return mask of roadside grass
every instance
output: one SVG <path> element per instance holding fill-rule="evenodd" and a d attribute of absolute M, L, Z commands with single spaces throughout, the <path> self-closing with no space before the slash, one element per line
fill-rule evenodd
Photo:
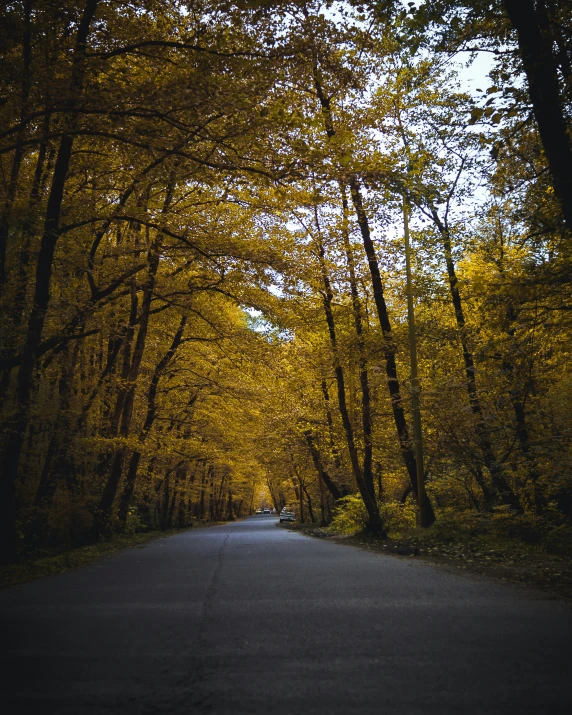
<path fill-rule="evenodd" d="M 226 522 L 216 521 L 214 522 L 197 522 L 190 526 L 178 529 L 163 531 L 153 531 L 124 535 L 116 535 L 111 539 L 80 547 L 63 551 L 57 551 L 28 559 L 22 563 L 0 566 L 0 588 L 5 588 L 29 581 L 48 576 L 54 575 L 92 563 L 122 550 L 143 546 L 153 541 L 186 531 L 218 525 Z"/>

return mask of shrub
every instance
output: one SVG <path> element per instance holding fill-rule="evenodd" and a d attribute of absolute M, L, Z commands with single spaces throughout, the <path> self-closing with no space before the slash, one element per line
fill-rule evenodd
<path fill-rule="evenodd" d="M 549 532 L 545 539 L 544 543 L 545 549 L 550 553 L 565 556 L 572 556 L 572 526 L 563 525 Z"/>
<path fill-rule="evenodd" d="M 348 495 L 337 502 L 330 527 L 330 531 L 337 534 L 353 534 L 364 529 L 369 519 L 363 501 L 359 495 Z M 415 527 L 416 519 L 415 505 L 413 503 L 401 504 L 398 500 L 380 504 L 380 513 L 387 530 L 393 536 L 401 536 Z"/>
<path fill-rule="evenodd" d="M 404 504 L 399 501 L 386 502 L 380 505 L 380 511 L 385 526 L 391 537 L 402 537 L 416 527 L 416 508 L 414 503 L 409 500 Z"/>
<path fill-rule="evenodd" d="M 359 495 L 349 495 L 337 501 L 333 514 L 332 521 L 329 528 L 332 533 L 339 534 L 352 534 L 365 528 L 367 521 L 367 513 L 363 501 Z"/>
<path fill-rule="evenodd" d="M 147 531 L 147 526 L 138 511 L 137 507 L 131 506 L 128 511 L 124 533 L 130 535 L 141 532 Z"/>
<path fill-rule="evenodd" d="M 440 542 L 449 543 L 454 543 L 460 540 L 467 540 L 486 533 L 487 529 L 487 521 L 480 513 L 473 511 L 467 511 L 459 512 L 456 508 L 448 507 L 438 511 L 436 522 L 427 530 L 426 534 Z"/>

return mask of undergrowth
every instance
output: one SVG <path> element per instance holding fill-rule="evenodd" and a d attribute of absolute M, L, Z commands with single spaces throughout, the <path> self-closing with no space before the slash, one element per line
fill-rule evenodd
<path fill-rule="evenodd" d="M 416 512 L 414 504 L 410 501 L 405 504 L 394 501 L 380 504 L 380 512 L 391 540 L 404 540 L 419 544 L 471 544 L 475 546 L 512 545 L 528 546 L 562 556 L 572 556 L 572 527 L 566 524 L 556 524 L 532 514 L 516 514 L 508 507 L 499 507 L 485 513 L 474 510 L 461 512 L 452 508 L 436 509 L 436 522 L 428 529 L 419 529 L 416 525 Z M 362 499 L 356 495 L 349 495 L 340 500 L 336 506 L 331 523 L 327 530 L 331 535 L 353 535 L 361 533 L 366 527 L 367 515 Z"/>
<path fill-rule="evenodd" d="M 15 585 L 39 578 L 53 575 L 88 564 L 119 551 L 144 545 L 155 540 L 188 530 L 191 526 L 180 529 L 175 529 L 164 531 L 151 531 L 112 536 L 113 538 L 77 548 L 51 553 L 46 551 L 18 564 L 4 565 L 0 566 L 0 587 L 6 587 Z M 217 525 L 225 522 L 194 522 L 193 529 Z"/>

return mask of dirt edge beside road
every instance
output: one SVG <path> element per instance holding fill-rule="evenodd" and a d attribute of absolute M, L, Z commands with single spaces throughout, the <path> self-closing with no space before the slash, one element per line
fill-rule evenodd
<path fill-rule="evenodd" d="M 566 557 L 548 554 L 540 548 L 516 542 L 499 542 L 493 546 L 477 544 L 424 543 L 419 539 L 405 540 L 381 539 L 360 534 L 338 535 L 330 533 L 328 529 L 306 524 L 292 523 L 278 525 L 315 538 L 327 539 L 334 542 L 363 549 L 372 552 L 406 558 L 417 558 L 429 563 L 459 573 L 471 574 L 539 589 L 557 597 L 562 597 L 572 600 L 572 560 Z"/>
<path fill-rule="evenodd" d="M 112 555 L 122 550 L 133 548 L 140 548 L 153 541 L 187 531 L 211 527 L 228 522 L 216 521 L 214 522 L 198 522 L 192 526 L 166 531 L 143 532 L 130 535 L 121 535 L 114 538 L 96 543 L 27 560 L 19 564 L 0 566 L 0 588 L 6 588 L 47 576 L 54 575 L 92 563 Z"/>

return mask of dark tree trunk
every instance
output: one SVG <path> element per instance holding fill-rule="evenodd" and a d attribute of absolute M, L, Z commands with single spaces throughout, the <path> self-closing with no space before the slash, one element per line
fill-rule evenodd
<path fill-rule="evenodd" d="M 216 519 L 216 505 L 214 483 L 214 470 L 211 466 L 210 473 L 209 496 L 209 520 L 213 523 Z"/>
<path fill-rule="evenodd" d="M 205 463 L 201 480 L 200 494 L 199 499 L 197 510 L 197 517 L 202 520 L 204 519 L 205 515 L 205 497 L 206 481 L 209 467 L 208 467 L 205 461 Z"/>
<path fill-rule="evenodd" d="M 320 526 L 326 526 L 324 491 L 324 479 L 323 475 L 324 473 L 320 455 L 318 450 L 314 442 L 311 431 L 306 431 L 305 435 L 311 454 L 318 478 L 318 482 L 320 499 L 320 511 L 321 519 Z"/>
<path fill-rule="evenodd" d="M 188 518 L 189 510 L 188 512 L 189 502 L 185 499 L 186 493 L 188 469 L 183 465 L 181 475 L 179 504 L 176 522 L 177 528 L 182 528 L 186 526 L 188 522 Z"/>
<path fill-rule="evenodd" d="M 159 261 L 159 247 L 158 242 L 154 241 L 149 249 L 148 258 L 148 279 L 144 290 L 139 318 L 139 326 L 127 377 L 123 403 L 116 411 L 116 416 L 121 413 L 121 419 L 119 433 L 121 437 L 125 439 L 129 436 L 135 397 L 137 379 L 139 374 L 145 348 L 149 321 L 151 304 Z M 124 462 L 127 451 L 126 447 L 122 446 L 115 451 L 109 476 L 107 480 L 99 503 L 98 528 L 106 529 L 112 514 L 113 506 L 122 475 Z"/>
<path fill-rule="evenodd" d="M 356 177 L 351 177 L 349 184 L 359 226 L 371 273 L 375 301 L 384 337 L 384 348 L 388 378 L 388 385 L 400 444 L 405 463 L 416 495 L 417 491 L 415 458 L 410 441 L 401 400 L 392 336 L 384 298 L 382 282 L 374 247 L 371 239 L 367 217 L 364 210 L 358 183 Z M 330 100 L 326 95 L 323 88 L 317 54 L 313 47 L 313 76 L 316 93 L 322 112 L 326 134 L 330 140 L 335 136 Z M 372 499 L 373 485 L 371 489 L 360 479 L 361 485 L 360 492 L 365 503 L 369 518 L 368 529 L 373 532 L 385 533 L 376 499 Z M 428 498 L 423 506 L 430 524 L 434 521 L 434 513 Z"/>
<path fill-rule="evenodd" d="M 35 505 L 42 503 L 49 505 L 55 489 L 56 481 L 47 482 L 50 467 L 53 474 L 57 477 L 58 483 L 65 483 L 70 496 L 74 496 L 77 492 L 79 484 L 77 470 L 73 463 L 71 455 L 71 446 L 75 437 L 81 434 L 84 429 L 89 411 L 103 383 L 112 370 L 119 353 L 122 342 L 119 338 L 108 354 L 107 361 L 101 373 L 95 386 L 83 406 L 80 415 L 74 425 L 69 418 L 63 418 L 63 429 L 59 430 L 57 449 L 53 450 L 52 455 L 47 457 L 39 488 L 34 501 Z M 52 459 L 56 460 L 52 465 Z"/>
<path fill-rule="evenodd" d="M 510 383 L 509 391 L 515 419 L 516 434 L 521 452 L 524 458 L 532 492 L 532 502 L 537 513 L 541 514 L 547 505 L 546 500 L 539 489 L 538 483 L 541 473 L 535 456 L 530 444 L 525 405 L 527 396 L 532 386 L 532 380 L 530 376 L 532 365 L 528 366 L 527 373 L 529 373 L 523 384 L 515 374 L 513 360 L 507 355 L 503 360 L 502 368 Z M 515 324 L 518 314 L 514 307 L 510 305 L 506 309 L 507 326 L 506 333 L 514 345 L 516 329 Z"/>
<path fill-rule="evenodd" d="M 182 465 L 176 469 L 172 495 L 168 512 L 166 528 L 168 529 L 172 529 L 174 525 L 174 518 L 177 501 L 179 497 L 180 487 L 181 483 L 186 479 L 186 468 Z"/>
<path fill-rule="evenodd" d="M 336 445 L 335 438 L 335 434 L 332 413 L 330 406 L 330 398 L 327 383 L 325 378 L 322 378 L 321 383 L 321 387 L 324 400 L 326 416 L 328 427 L 330 450 L 333 458 L 335 469 L 340 470 L 341 468 L 341 462 L 339 452 Z"/>
<path fill-rule="evenodd" d="M 507 482 L 501 465 L 496 458 L 485 422 L 477 389 L 475 362 L 468 343 L 465 319 L 452 252 L 451 238 L 447 227 L 441 220 L 435 208 L 430 206 L 431 214 L 442 238 L 451 296 L 458 330 L 462 348 L 465 368 L 467 392 L 472 413 L 475 419 L 475 429 L 480 450 L 482 454 L 484 463 L 491 476 L 492 490 L 483 481 L 479 483 L 486 504 L 491 505 L 497 500 L 521 510 L 518 499 Z"/>
<path fill-rule="evenodd" d="M 69 411 L 73 392 L 74 374 L 79 352 L 79 344 L 75 345 L 71 355 L 64 355 L 65 363 L 58 383 L 60 402 L 59 407 L 44 463 L 40 480 L 34 501 L 35 506 L 49 507 L 54 494 L 60 482 L 64 479 L 67 483 L 70 477 L 62 468 L 66 463 L 63 459 L 63 452 L 66 451 L 68 436 L 72 429 Z"/>
<path fill-rule="evenodd" d="M 384 338 L 384 349 L 388 387 L 401 451 L 414 493 L 417 499 L 417 481 L 415 457 L 410 439 L 402 403 L 400 392 L 392 333 L 384 297 L 383 286 L 375 249 L 370 235 L 369 224 L 364 208 L 357 177 L 353 176 L 348 182 L 369 266 L 377 311 Z M 326 134 L 331 140 L 335 135 L 330 100 L 324 93 L 316 50 L 313 46 L 313 76 L 316 93 L 322 112 Z M 422 506 L 429 525 L 436 519 L 430 502 L 426 497 L 426 502 Z"/>
<path fill-rule="evenodd" d="M 198 460 L 195 467 L 191 471 L 188 484 L 187 503 L 188 524 L 192 526 L 193 518 L 197 518 L 197 511 L 196 504 L 194 500 L 195 495 L 194 488 L 195 483 L 199 470 L 202 465 L 202 460 Z"/>
<path fill-rule="evenodd" d="M 316 241 L 324 291 L 322 301 L 333 355 L 334 371 L 336 379 L 338 399 L 338 405 L 346 438 L 354 482 L 354 488 L 358 486 L 362 479 L 362 474 L 359 462 L 359 457 L 349 413 L 347 402 L 344 374 L 339 358 L 334 316 L 332 306 L 334 296 L 332 291 L 330 279 L 326 268 L 324 248 L 320 238 Z M 318 221 L 316 213 L 316 223 Z"/>
<path fill-rule="evenodd" d="M 297 477 L 298 481 L 297 496 L 299 504 L 299 515 L 300 523 L 305 523 L 304 504 L 303 487 L 302 478 L 298 475 Z"/>
<path fill-rule="evenodd" d="M 157 409 L 156 400 L 158 387 L 160 379 L 174 355 L 182 340 L 183 334 L 187 320 L 187 316 L 182 316 L 179 326 L 170 346 L 157 365 L 153 374 L 147 396 L 147 411 L 144 424 L 138 438 L 139 444 L 144 444 L 155 420 Z M 125 525 L 128 511 L 136 485 L 137 473 L 141 455 L 140 451 L 136 450 L 132 454 L 119 506 L 119 519 L 122 525 Z"/>
<path fill-rule="evenodd" d="M 303 485 L 303 489 L 306 496 L 306 499 L 308 507 L 308 511 L 310 518 L 312 524 L 316 523 L 316 521 L 313 510 L 312 501 L 311 497 L 307 489 L 306 485 Z"/>
<path fill-rule="evenodd" d="M 17 562 L 19 537 L 15 524 L 17 510 L 16 491 L 20 458 L 28 422 L 29 409 L 33 383 L 33 375 L 50 297 L 50 286 L 54 254 L 59 234 L 60 217 L 66 181 L 72 152 L 73 140 L 72 135 L 66 134 L 61 138 L 53 175 L 46 211 L 44 225 L 37 262 L 33 303 L 29 318 L 16 387 L 16 412 L 11 425 L 4 457 L 3 472 L 0 481 L 0 559 L 5 562 Z M 88 33 L 99 0 L 87 0 L 78 29 L 75 43 L 70 91 L 70 110 L 82 94 Z M 72 129 L 77 117 L 72 111 L 68 120 L 68 129 Z"/>
<path fill-rule="evenodd" d="M 170 490 L 170 478 L 171 470 L 168 470 L 163 481 L 163 492 L 161 506 L 161 512 L 160 527 L 163 532 L 167 529 L 171 493 Z"/>
<path fill-rule="evenodd" d="M 332 308 L 333 298 L 331 283 L 326 267 L 324 247 L 319 237 L 317 243 L 323 286 L 324 286 L 323 301 L 324 310 L 332 349 L 338 394 L 338 404 L 346 437 L 354 481 L 364 502 L 368 515 L 368 529 L 373 533 L 385 533 L 378 506 L 373 491 L 369 489 L 364 479 L 364 475 L 360 466 L 357 447 L 347 405 L 346 393 L 343 370 L 339 359 L 334 317 Z M 319 233 L 319 225 L 317 212 L 315 208 L 316 225 Z"/>
<path fill-rule="evenodd" d="M 397 371 L 392 333 L 384 297 L 383 286 L 375 249 L 370 235 L 369 224 L 364 208 L 357 177 L 353 176 L 348 182 L 371 274 L 375 303 L 384 338 L 384 349 L 388 387 L 401 451 L 414 493 L 417 498 L 417 483 L 415 455 L 410 440 L 401 398 Z M 322 112 L 326 134 L 331 140 L 335 135 L 330 100 L 324 92 L 316 51 L 313 47 L 313 76 L 316 93 Z M 429 526 L 435 519 L 430 500 L 426 497 L 422 508 L 426 517 Z"/>
<path fill-rule="evenodd" d="M 358 343 L 360 384 L 362 395 L 362 423 L 364 442 L 363 473 L 363 479 L 366 487 L 370 493 L 372 500 L 375 501 L 375 493 L 372 468 L 373 446 L 372 437 L 371 395 L 365 347 L 361 300 L 358 292 L 355 268 L 355 261 L 350 242 L 348 223 L 348 203 L 345 188 L 341 184 L 343 216 L 342 232 L 344 246 L 348 267 L 348 275 L 350 286 L 355 329 Z"/>
<path fill-rule="evenodd" d="M 0 218 L 0 297 L 6 282 L 6 256 L 12 209 L 18 186 L 18 180 L 24 154 L 23 131 L 19 131 L 18 135 L 7 190 L 6 198 Z M 31 83 L 30 65 L 31 61 L 31 0 L 25 0 L 24 5 L 24 29 L 22 39 L 21 105 L 20 110 L 20 118 L 22 122 L 26 119 L 28 108 Z"/>
<path fill-rule="evenodd" d="M 225 506 L 223 496 L 223 492 L 225 485 L 227 474 L 226 470 L 224 470 L 221 477 L 221 480 L 217 496 L 216 497 L 216 508 L 215 510 L 216 518 L 219 522 L 223 517 L 223 510 Z"/>
<path fill-rule="evenodd" d="M 371 236 L 358 182 L 353 176 L 350 181 L 351 194 L 369 266 L 377 312 L 384 339 L 383 345 L 388 388 L 401 451 L 415 497 L 417 500 L 417 484 L 416 461 L 410 438 L 402 401 L 396 363 L 396 354 L 392 331 L 384 295 L 383 285 L 376 253 Z M 434 522 L 435 518 L 433 510 L 428 497 L 422 506 L 428 525 Z"/>
<path fill-rule="evenodd" d="M 556 194 L 560 202 L 567 227 L 572 232 L 572 145 L 563 108 L 557 72 L 558 61 L 553 52 L 553 38 L 549 31 L 543 31 L 542 25 L 541 8 L 536 8 L 533 0 L 503 0 L 503 4 L 510 20 L 517 33 L 520 54 L 527 79 L 529 93 L 535 117 L 553 181 Z"/>
<path fill-rule="evenodd" d="M 15 328 L 19 328 L 26 312 L 28 283 L 28 270 L 30 262 L 30 246 L 35 224 L 37 207 L 40 200 L 40 192 L 42 184 L 47 150 L 47 139 L 40 143 L 33 182 L 29 197 L 22 229 L 22 233 L 18 261 L 18 268 L 14 293 L 14 307 L 12 319 Z M 46 137 L 49 131 L 50 115 L 47 114 L 44 125 L 44 133 Z"/>

